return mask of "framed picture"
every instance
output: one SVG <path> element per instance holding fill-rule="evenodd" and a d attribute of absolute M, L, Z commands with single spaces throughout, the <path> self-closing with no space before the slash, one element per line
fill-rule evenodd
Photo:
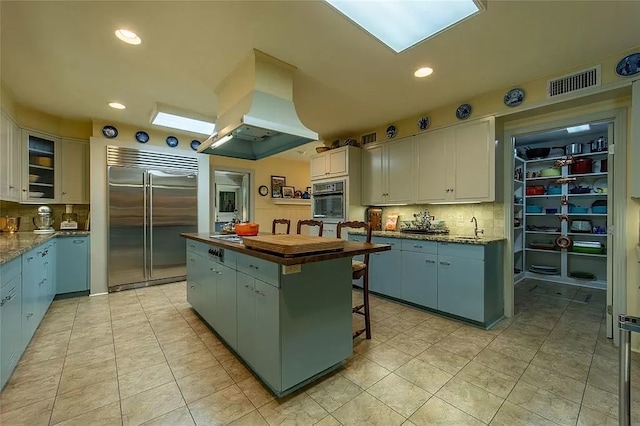
<path fill-rule="evenodd" d="M 282 176 L 276 176 L 272 175 L 271 178 L 271 193 L 272 198 L 283 198 L 282 189 L 286 184 L 286 177 Z"/>
<path fill-rule="evenodd" d="M 294 198 L 295 190 L 296 189 L 292 186 L 282 186 L 282 197 L 285 198 Z"/>

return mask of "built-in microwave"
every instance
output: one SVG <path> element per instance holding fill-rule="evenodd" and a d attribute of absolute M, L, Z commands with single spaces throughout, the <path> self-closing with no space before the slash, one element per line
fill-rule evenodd
<path fill-rule="evenodd" d="M 313 183 L 312 192 L 313 218 L 331 223 L 332 222 L 336 223 L 345 220 L 345 180 L 320 183 Z"/>

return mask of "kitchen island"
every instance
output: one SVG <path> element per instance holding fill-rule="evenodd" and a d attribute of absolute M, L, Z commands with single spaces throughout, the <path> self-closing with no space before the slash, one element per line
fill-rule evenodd
<path fill-rule="evenodd" d="M 264 251 L 249 249 L 237 238 L 203 234 L 182 234 L 187 240 L 187 299 L 194 309 L 224 341 L 262 380 L 276 396 L 284 396 L 340 366 L 344 360 L 352 354 L 352 273 L 351 260 L 353 256 L 390 250 L 390 245 L 346 241 L 342 250 L 285 257 Z"/>

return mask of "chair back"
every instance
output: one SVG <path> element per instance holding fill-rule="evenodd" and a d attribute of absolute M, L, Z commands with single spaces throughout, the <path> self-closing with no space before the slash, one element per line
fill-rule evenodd
<path fill-rule="evenodd" d="M 341 238 L 342 233 L 342 229 L 346 228 L 353 229 L 363 229 L 366 233 L 366 243 L 371 243 L 372 234 L 372 230 L 369 222 L 355 221 L 350 221 L 346 222 L 342 222 L 338 223 L 337 228 L 337 237 Z M 365 254 L 364 259 L 364 263 L 368 265 L 369 259 L 369 254 Z"/>
<path fill-rule="evenodd" d="M 285 224 L 286 226 L 286 234 L 290 234 L 290 220 L 288 219 L 274 219 L 272 225 L 272 234 L 276 234 L 276 225 L 279 224 Z"/>
<path fill-rule="evenodd" d="M 297 223 L 297 234 L 301 234 L 301 229 L 303 225 L 305 225 L 311 227 L 318 227 L 318 236 L 322 237 L 323 229 L 323 223 L 322 221 L 312 220 L 299 220 Z"/>

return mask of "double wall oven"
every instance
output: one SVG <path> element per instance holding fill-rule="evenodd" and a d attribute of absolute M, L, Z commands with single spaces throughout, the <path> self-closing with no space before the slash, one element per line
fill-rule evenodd
<path fill-rule="evenodd" d="M 314 219 L 321 220 L 326 223 L 337 223 L 345 220 L 346 217 L 345 212 L 345 180 L 335 180 L 337 181 L 318 182 L 314 182 L 312 186 L 313 214 Z"/>

